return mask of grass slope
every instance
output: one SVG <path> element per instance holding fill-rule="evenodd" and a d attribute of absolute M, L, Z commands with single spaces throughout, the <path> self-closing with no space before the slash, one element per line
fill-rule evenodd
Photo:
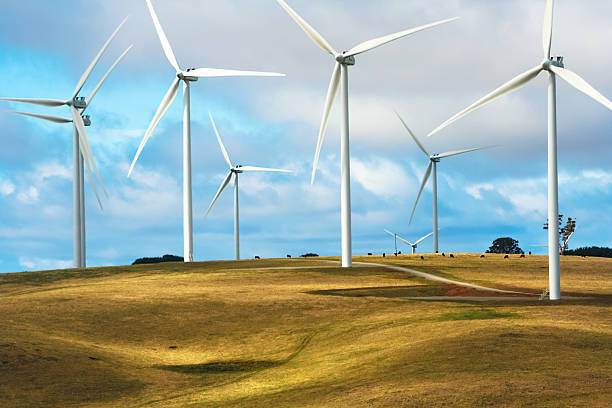
<path fill-rule="evenodd" d="M 324 260 L 273 260 L 152 265 L 0 275 L 0 407 L 47 406 L 76 407 L 268 407 L 389 406 L 398 407 L 487 406 L 504 407 L 527 406 L 549 407 L 568 406 L 608 407 L 612 405 L 612 259 L 562 257 L 562 290 L 585 299 L 570 299 L 559 302 L 503 299 L 494 301 L 422 301 L 405 299 L 414 296 L 436 296 L 451 293 L 453 288 L 385 268 L 364 266 L 344 270 Z M 437 255 L 357 258 L 362 261 L 387 262 L 471 283 L 538 293 L 547 285 L 546 257 L 535 256 L 524 258 L 488 255 L 483 260 L 477 255 L 458 255 L 453 258 Z"/>

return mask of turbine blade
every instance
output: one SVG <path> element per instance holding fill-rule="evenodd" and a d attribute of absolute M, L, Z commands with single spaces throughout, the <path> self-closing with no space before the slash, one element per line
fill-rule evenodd
<path fill-rule="evenodd" d="M 431 156 L 427 151 L 422 144 L 418 139 L 402 118 L 396 110 L 395 112 L 397 116 L 411 136 L 418 146 L 425 154 L 428 158 Z"/>
<path fill-rule="evenodd" d="M 226 188 L 230 181 L 233 174 L 231 170 L 222 183 L 215 196 L 207 210 L 204 216 L 204 219 L 206 219 L 210 212 L 213 206 L 221 194 L 224 189 Z"/>
<path fill-rule="evenodd" d="M 37 114 L 25 112 L 7 110 L 6 112 L 26 116 L 37 118 L 56 123 L 69 123 L 73 121 L 72 119 L 69 119 L 57 116 L 47 115 Z"/>
<path fill-rule="evenodd" d="M 546 5 L 544 18 L 543 31 L 542 35 L 544 56 L 546 60 L 550 59 L 550 55 L 552 39 L 553 22 L 553 18 L 554 0 L 546 0 Z"/>
<path fill-rule="evenodd" d="M 283 77 L 287 75 L 281 73 L 263 72 L 252 71 L 230 70 L 225 69 L 205 68 L 199 68 L 189 71 L 184 71 L 183 75 L 187 76 L 191 76 L 200 78 L 215 77 L 245 77 L 249 76 L 266 77 Z"/>
<path fill-rule="evenodd" d="M 231 163 L 229 156 L 223 144 L 219 134 L 216 127 L 214 120 L 211 113 L 209 111 L 209 116 L 215 133 L 220 147 L 223 155 L 230 168 L 234 167 Z"/>
<path fill-rule="evenodd" d="M 410 246 L 412 246 L 412 243 L 411 243 L 398 235 L 394 233 L 390 232 L 390 231 L 385 229 L 384 231 L 400 240 L 401 241 Z"/>
<path fill-rule="evenodd" d="M 437 155 L 438 158 L 444 158 L 462 154 L 475 151 L 493 148 L 493 147 L 497 147 L 495 146 L 488 146 L 484 147 L 474 148 L 456 151 L 452 151 L 444 153 Z"/>
<path fill-rule="evenodd" d="M 115 30 L 108 39 L 84 73 L 80 79 L 71 98 L 71 100 L 75 98 L 79 93 L 103 54 L 108 47 L 111 42 L 125 23 L 129 17 L 126 17 Z"/>
<path fill-rule="evenodd" d="M 128 177 L 130 177 L 132 171 L 141 152 L 156 126 L 175 98 L 177 94 L 179 86 L 180 80 L 178 76 L 172 83 L 169 89 L 163 99 L 158 109 L 143 138 L 135 156 L 128 172 Z"/>
<path fill-rule="evenodd" d="M 258 172 L 274 172 L 287 173 L 291 173 L 294 172 L 290 170 L 278 169 L 270 168 L 266 168 L 251 166 L 243 166 L 238 168 L 238 170 L 249 172 L 249 171 Z"/>
<path fill-rule="evenodd" d="M 175 69 L 177 73 L 181 71 L 179 67 L 178 63 L 167 38 L 160 23 L 156 13 L 150 0 L 146 0 L 148 8 L 150 13 L 157 33 L 162 46 L 164 52 L 167 58 L 170 63 Z"/>
<path fill-rule="evenodd" d="M 282 7 L 313 41 L 314 43 L 324 50 L 335 56 L 337 53 L 329 43 L 311 26 L 300 16 L 283 0 L 277 0 L 280 6 Z"/>
<path fill-rule="evenodd" d="M 454 18 L 443 20 L 436 22 L 424 25 L 381 37 L 364 42 L 356 46 L 343 55 L 347 56 L 353 56 L 373 49 L 390 42 L 406 36 L 435 26 L 453 21 L 459 18 L 454 16 Z"/>
<path fill-rule="evenodd" d="M 71 111 L 73 118 L 73 122 L 76 126 L 80 141 L 79 145 L 83 147 L 82 152 L 85 152 L 84 158 L 87 158 L 91 164 L 94 170 L 96 176 L 104 193 L 108 198 L 108 194 L 102 181 L 99 173 L 89 144 L 87 135 L 83 121 L 78 110 L 71 105 Z M 91 179 L 92 185 L 94 182 L 93 177 Z"/>
<path fill-rule="evenodd" d="M 76 108 L 71 107 L 71 111 L 73 118 L 74 126 L 76 130 L 79 140 L 79 149 L 83 158 L 85 164 L 88 171 L 90 181 L 92 185 L 96 198 L 101 209 L 103 208 L 95 183 L 90 164 L 92 159 L 87 148 L 88 146 L 86 142 L 85 135 L 86 135 L 84 126 L 81 118 Z M 81 119 L 80 121 L 77 119 Z"/>
<path fill-rule="evenodd" d="M 341 71 L 340 70 L 340 64 L 336 62 L 332 75 L 324 108 L 324 110 L 321 124 L 318 137 L 316 150 L 314 159 L 311 180 L 311 185 L 314 184 L 315 177 L 321 148 L 323 143 L 325 131 L 327 126 L 330 113 L 336 95 L 338 91 Z"/>
<path fill-rule="evenodd" d="M 133 45 L 130 45 L 115 61 L 108 70 L 103 77 L 90 94 L 86 100 L 87 107 L 80 112 L 82 113 L 86 110 L 89 104 L 100 88 L 107 78 L 115 68 L 128 52 L 132 49 Z"/>
<path fill-rule="evenodd" d="M 430 236 L 433 235 L 433 232 L 430 233 L 416 241 L 415 244 L 416 245 L 417 245 L 424 240 Z"/>
<path fill-rule="evenodd" d="M 2 100 L 12 102 L 25 103 L 43 106 L 50 107 L 58 107 L 66 104 L 66 101 L 62 101 L 53 99 L 46 99 L 24 98 L 0 98 Z"/>
<path fill-rule="evenodd" d="M 419 192 L 412 211 L 410 219 L 409 224 L 411 223 L 418 203 L 423 190 L 425 185 L 427 182 L 430 176 L 432 169 L 433 164 L 430 160 L 430 162 L 427 169 L 421 184 Z"/>
<path fill-rule="evenodd" d="M 537 76 L 543 68 L 540 65 L 525 72 L 514 78 L 476 102 L 449 119 L 428 134 L 428 138 L 442 129 L 464 116 L 485 105 L 495 99 L 503 95 L 511 92 L 523 86 Z"/>
<path fill-rule="evenodd" d="M 550 68 L 554 73 L 558 75 L 571 85 L 582 92 L 594 99 L 605 106 L 612 111 L 612 102 L 596 90 L 588 83 L 585 80 L 575 73 L 567 69 L 551 65 Z"/>

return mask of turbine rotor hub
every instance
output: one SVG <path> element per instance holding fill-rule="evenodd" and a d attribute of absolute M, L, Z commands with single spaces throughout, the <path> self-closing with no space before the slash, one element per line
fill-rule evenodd
<path fill-rule="evenodd" d="M 430 159 L 432 162 L 439 163 L 441 159 L 437 156 L 439 155 L 434 155 L 430 157 Z"/>
<path fill-rule="evenodd" d="M 181 80 L 188 82 L 197 82 L 199 78 L 194 76 L 189 76 L 188 74 L 190 71 L 195 69 L 196 68 L 191 68 L 189 69 L 185 70 L 187 71 L 177 73 L 177 77 Z"/>
<path fill-rule="evenodd" d="M 355 64 L 355 60 L 354 56 L 345 56 L 343 52 L 342 54 L 339 54 L 335 56 L 336 61 L 344 65 L 350 66 L 354 66 Z"/>
<path fill-rule="evenodd" d="M 68 104 L 78 109 L 84 109 L 88 106 L 84 97 L 76 97 Z"/>
<path fill-rule="evenodd" d="M 556 57 L 552 57 L 548 60 L 544 60 L 542 64 L 543 69 L 550 71 L 550 67 L 553 66 L 561 68 L 564 68 L 564 57 L 560 56 Z"/>

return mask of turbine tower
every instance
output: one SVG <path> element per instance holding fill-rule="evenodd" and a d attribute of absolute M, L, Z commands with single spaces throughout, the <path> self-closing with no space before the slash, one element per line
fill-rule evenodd
<path fill-rule="evenodd" d="M 154 25 L 166 57 L 176 72 L 176 76 L 163 99 L 146 132 L 136 153 L 128 172 L 129 177 L 144 147 L 156 126 L 176 97 L 180 83 L 183 82 L 184 107 L 183 112 L 183 221 L 184 243 L 184 262 L 193 262 L 193 238 L 192 205 L 191 158 L 190 96 L 190 83 L 195 82 L 200 78 L 248 76 L 284 76 L 284 74 L 262 72 L 227 70 L 223 69 L 203 68 L 182 70 L 179 66 L 169 42 L 163 30 L 150 0 L 146 0 Z"/>
<path fill-rule="evenodd" d="M 232 175 L 234 178 L 234 227 L 235 249 L 235 260 L 240 260 L 240 249 L 239 226 L 239 201 L 238 178 L 239 174 L 246 172 L 271 172 L 292 173 L 288 170 L 265 168 L 250 166 L 240 166 L 242 165 L 233 166 L 219 134 L 213 118 L 209 111 L 210 119 L 218 141 L 223 156 L 229 167 L 229 171 L 213 199 L 205 214 L 204 219 L 208 216 L 213 206 L 223 191 L 231 181 Z"/>
<path fill-rule="evenodd" d="M 578 75 L 564 67 L 563 57 L 551 58 L 551 52 L 554 0 L 547 0 L 546 4 L 543 28 L 543 44 L 544 60 L 535 67 L 514 78 L 449 119 L 431 132 L 428 136 L 431 136 L 458 119 L 479 108 L 497 98 L 520 88 L 532 80 L 542 71 L 546 71 L 549 75 L 548 82 L 548 220 L 558 220 L 558 182 L 557 159 L 557 131 L 556 108 L 556 77 L 559 76 L 572 86 L 612 110 L 612 102 L 596 90 Z M 560 256 L 558 248 L 559 244 L 559 232 L 557 228 L 549 228 L 548 232 L 549 274 L 549 291 L 551 300 L 557 300 L 561 299 L 560 282 Z"/>
<path fill-rule="evenodd" d="M 103 207 L 97 190 L 91 168 L 93 168 L 100 185 L 106 196 L 108 195 L 101 179 L 90 148 L 85 128 L 91 125 L 91 120 L 89 116 L 84 114 L 91 101 L 110 74 L 132 47 L 128 47 L 114 62 L 87 98 L 79 96 L 84 85 L 107 48 L 127 20 L 126 17 L 112 34 L 81 77 L 70 99 L 66 100 L 21 98 L 0 98 L 0 100 L 38 105 L 48 107 L 69 106 L 72 118 L 66 118 L 57 116 L 14 111 L 9 112 L 57 123 L 73 123 L 73 249 L 74 265 L 77 269 L 86 267 L 85 209 L 84 202 L 84 163 L 86 166 L 90 180 L 100 208 Z"/>
<path fill-rule="evenodd" d="M 386 229 L 384 231 L 389 234 L 393 236 L 396 240 L 398 239 L 406 244 L 412 248 L 412 254 L 415 254 L 418 246 L 418 244 L 433 234 L 433 232 L 430 233 L 422 237 L 413 243 L 410 242 L 396 234 Z"/>
<path fill-rule="evenodd" d="M 342 91 L 341 151 L 341 221 L 342 243 L 342 267 L 352 267 L 351 213 L 350 184 L 349 120 L 348 97 L 348 66 L 355 65 L 355 56 L 405 36 L 445 23 L 455 20 L 455 18 L 440 21 L 399 32 L 364 42 L 354 47 L 348 51 L 338 52 L 311 26 L 301 17 L 283 0 L 276 0 L 311 39 L 315 44 L 333 56 L 335 64 L 328 91 L 319 132 L 312 173 L 311 182 L 313 185 L 321 148 L 331 109 L 340 84 Z"/>
<path fill-rule="evenodd" d="M 410 217 L 410 223 L 411 223 L 418 203 L 424 187 L 430 176 L 433 168 L 433 249 L 434 253 L 439 253 L 438 230 L 438 205 L 437 182 L 437 166 L 441 159 L 470 152 L 491 148 L 491 146 L 455 151 L 451 151 L 440 154 L 430 154 L 416 136 L 397 112 L 395 113 L 422 152 L 428 157 L 429 163 L 420 187 L 419 192 Z"/>

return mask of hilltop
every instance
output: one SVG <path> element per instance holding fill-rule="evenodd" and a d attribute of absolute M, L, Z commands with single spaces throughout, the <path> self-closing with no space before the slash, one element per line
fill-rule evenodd
<path fill-rule="evenodd" d="M 218 407 L 431 406 L 575 406 L 606 407 L 612 405 L 612 259 L 562 257 L 562 289 L 567 298 L 555 304 L 538 296 L 547 285 L 547 258 L 542 256 L 512 256 L 455 254 L 453 258 L 429 254 L 392 257 L 357 257 L 356 261 L 401 266 L 451 280 L 522 293 L 495 293 L 427 279 L 390 267 L 360 264 L 349 270 L 340 269 L 333 258 L 177 263 L 21 273 L 0 276 L 0 405 L 4 407 L 39 406 L 86 407 Z"/>

